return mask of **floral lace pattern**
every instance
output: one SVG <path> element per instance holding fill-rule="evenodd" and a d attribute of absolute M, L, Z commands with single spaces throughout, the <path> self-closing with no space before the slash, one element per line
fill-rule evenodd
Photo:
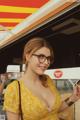
<path fill-rule="evenodd" d="M 39 101 L 39 98 L 33 95 L 30 90 L 26 88 L 23 81 L 22 80 L 20 81 L 21 91 L 21 103 L 22 107 L 23 115 L 24 120 L 58 120 L 57 116 L 57 112 L 61 104 L 61 99 L 60 95 L 55 86 L 52 80 L 48 77 L 47 81 L 50 88 L 55 95 L 56 97 L 55 103 L 53 107 L 52 111 L 49 112 L 45 105 L 44 104 L 40 99 Z M 4 109 L 11 112 L 18 113 L 19 113 L 19 98 L 18 89 L 18 85 L 17 81 L 12 82 L 8 87 L 7 87 L 4 98 L 4 105 L 3 109 Z"/>

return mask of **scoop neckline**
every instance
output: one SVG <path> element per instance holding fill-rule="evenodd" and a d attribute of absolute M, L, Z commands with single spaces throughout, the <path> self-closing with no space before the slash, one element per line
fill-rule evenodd
<path fill-rule="evenodd" d="M 22 79 L 21 81 L 25 89 L 30 93 L 33 98 L 37 99 L 38 102 L 49 112 L 51 112 L 53 109 L 56 102 L 56 97 L 55 100 L 53 102 L 52 108 L 49 108 L 43 100 L 41 99 L 36 95 L 26 86 L 25 85 L 24 81 Z M 50 87 L 49 85 L 50 90 L 52 91 L 52 94 L 53 92 Z"/>

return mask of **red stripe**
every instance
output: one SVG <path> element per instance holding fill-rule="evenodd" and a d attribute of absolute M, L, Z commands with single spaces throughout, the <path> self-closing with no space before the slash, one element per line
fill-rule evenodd
<path fill-rule="evenodd" d="M 45 4 L 45 3 L 49 1 L 50 0 L 0 0 L 0 5 L 14 6 L 28 7 L 34 7 L 38 8 Z"/>
<path fill-rule="evenodd" d="M 18 24 L 20 23 L 10 23 L 6 22 L 4 23 L 0 22 L 0 25 L 2 25 L 6 27 L 12 27 L 13 25 L 13 27 L 17 25 Z"/>
<path fill-rule="evenodd" d="M 24 13 L 12 13 L 0 12 L 0 18 L 25 18 L 29 16 L 30 15 L 32 14 Z"/>

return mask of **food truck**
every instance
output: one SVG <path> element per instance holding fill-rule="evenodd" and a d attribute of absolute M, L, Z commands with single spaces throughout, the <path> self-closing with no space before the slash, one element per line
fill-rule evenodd
<path fill-rule="evenodd" d="M 4 31 L 0 32 L 0 72 L 1 74 L 7 72 L 6 69 L 8 65 L 19 65 L 20 67 L 20 72 L 22 72 L 23 74 L 21 63 L 22 65 L 22 54 L 23 48 L 26 42 L 31 38 L 37 36 L 46 38 L 52 45 L 53 48 L 55 53 L 54 63 L 51 66 L 46 72 L 47 75 L 48 73 L 51 77 L 51 78 L 55 80 L 56 87 L 59 89 L 63 99 L 69 95 L 72 91 L 74 85 L 80 78 L 80 31 L 80 1 L 78 0 L 46 0 L 47 2 L 34 13 L 27 17 L 22 21 L 14 27 L 12 29 L 8 29 L 4 26 L 1 26 Z M 68 111 L 63 114 L 60 114 L 63 116 L 63 120 L 80 120 L 80 114 L 79 116 L 80 110 L 80 102 L 77 102 Z M 2 5 L 0 10 L 4 10 L 3 7 Z M 15 78 L 17 76 L 16 73 L 14 74 Z M 0 118 L 1 120 L 5 119 L 2 117 L 3 119 Z M 8 13 L 9 12 L 8 10 L 10 9 L 7 9 Z"/>

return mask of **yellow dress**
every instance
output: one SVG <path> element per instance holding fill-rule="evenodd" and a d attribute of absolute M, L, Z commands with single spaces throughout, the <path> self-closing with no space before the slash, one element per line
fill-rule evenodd
<path fill-rule="evenodd" d="M 23 115 L 24 120 L 59 120 L 58 117 L 57 113 L 59 108 L 61 104 L 61 99 L 60 95 L 55 86 L 52 80 L 48 77 L 47 82 L 48 82 L 48 86 L 49 86 L 53 93 L 54 95 L 55 93 L 56 98 L 55 103 L 54 103 L 52 111 L 49 112 L 45 105 L 37 96 L 33 95 L 33 93 L 27 88 L 25 86 L 24 82 L 22 80 L 20 81 L 21 91 L 21 103 L 22 107 Z M 5 93 L 4 98 L 4 105 L 3 109 L 11 112 L 18 113 L 19 113 L 19 98 L 18 89 L 18 85 L 17 81 L 12 82 L 9 86 L 8 84 L 8 86 Z"/>

